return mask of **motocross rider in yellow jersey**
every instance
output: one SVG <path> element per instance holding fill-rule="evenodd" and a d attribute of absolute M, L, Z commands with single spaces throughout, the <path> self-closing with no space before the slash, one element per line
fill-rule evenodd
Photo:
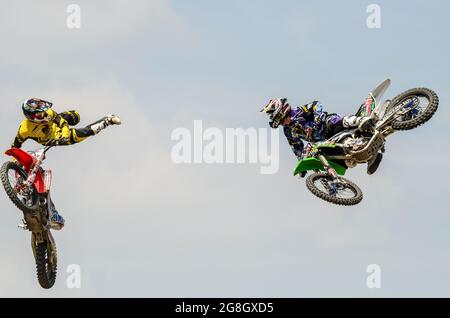
<path fill-rule="evenodd" d="M 23 112 L 26 118 L 21 123 L 18 132 L 12 145 L 13 148 L 20 148 L 26 140 L 31 139 L 42 145 L 48 145 L 50 141 L 54 145 L 69 145 L 81 142 L 89 137 L 97 134 L 102 130 L 111 125 L 120 125 L 121 121 L 119 117 L 115 115 L 109 115 L 83 128 L 71 128 L 80 122 L 80 114 L 76 111 L 68 111 L 60 113 L 55 112 L 52 108 L 53 103 L 37 98 L 33 98 L 25 101 L 22 105 Z M 57 229 L 61 229 L 64 225 L 64 218 L 57 212 L 52 202 L 53 212 L 51 223 L 52 228 Z"/>

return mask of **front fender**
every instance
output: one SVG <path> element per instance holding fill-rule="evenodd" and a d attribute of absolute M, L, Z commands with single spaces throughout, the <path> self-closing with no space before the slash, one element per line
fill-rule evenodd
<path fill-rule="evenodd" d="M 30 171 L 33 165 L 34 160 L 32 156 L 27 152 L 19 148 L 11 148 L 5 152 L 5 154 L 14 157 L 25 169 L 27 173 Z"/>
<path fill-rule="evenodd" d="M 34 158 L 27 152 L 19 148 L 11 148 L 5 152 L 5 154 L 11 156 L 17 160 L 24 168 L 27 173 L 29 173 L 33 166 L 34 162 Z M 44 180 L 42 175 L 41 170 L 38 170 L 36 177 L 34 181 L 34 184 L 38 193 L 42 193 L 41 194 L 46 192 L 46 188 Z"/>
<path fill-rule="evenodd" d="M 310 158 L 306 158 L 299 161 L 296 168 L 294 172 L 294 176 L 306 171 L 313 170 L 318 170 L 325 171 L 324 167 L 319 159 L 312 157 L 308 157 Z M 346 169 L 346 168 L 334 162 L 330 161 L 329 162 L 329 163 L 333 169 L 337 172 L 338 175 L 345 175 Z"/>

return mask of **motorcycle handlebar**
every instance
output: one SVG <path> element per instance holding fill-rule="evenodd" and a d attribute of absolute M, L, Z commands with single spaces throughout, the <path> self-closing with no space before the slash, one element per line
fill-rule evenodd
<path fill-rule="evenodd" d="M 63 144 L 67 143 L 70 140 L 67 138 L 61 138 L 59 139 L 52 139 L 47 142 L 44 149 L 44 152 L 46 152 L 53 147 Z"/>

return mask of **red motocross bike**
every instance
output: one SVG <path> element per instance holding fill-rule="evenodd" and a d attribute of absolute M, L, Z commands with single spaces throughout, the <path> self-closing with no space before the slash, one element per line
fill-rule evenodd
<path fill-rule="evenodd" d="M 23 223 L 20 227 L 31 232 L 31 240 L 33 253 L 36 263 L 37 275 L 39 283 L 43 288 L 47 289 L 52 288 L 56 280 L 57 262 L 57 253 L 55 241 L 51 233 L 50 222 L 54 208 L 50 195 L 50 190 L 52 175 L 51 170 L 43 170 L 41 166 L 46 157 L 46 152 L 57 144 L 50 142 L 44 147 L 34 152 L 27 152 L 18 148 L 11 148 L 4 153 L 14 158 L 13 161 L 4 162 L 0 170 L 0 177 L 7 194 L 14 204 L 22 211 L 24 216 Z"/>

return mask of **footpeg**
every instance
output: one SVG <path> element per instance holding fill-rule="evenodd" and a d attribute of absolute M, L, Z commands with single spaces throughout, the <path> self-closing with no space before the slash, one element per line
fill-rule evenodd
<path fill-rule="evenodd" d="M 24 230 L 29 230 L 27 225 L 26 221 L 22 219 L 22 224 L 19 224 L 18 227 Z"/>

